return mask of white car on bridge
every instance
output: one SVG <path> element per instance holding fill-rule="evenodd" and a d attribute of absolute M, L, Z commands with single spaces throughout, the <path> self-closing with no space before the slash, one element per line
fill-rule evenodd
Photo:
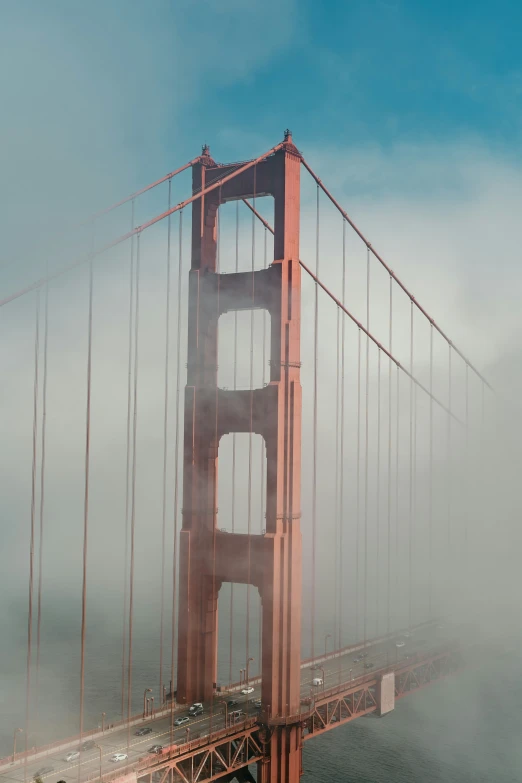
<path fill-rule="evenodd" d="M 124 753 L 115 753 L 114 755 L 110 757 L 110 761 L 113 762 L 120 762 L 126 760 L 128 757 L 128 755 Z"/>

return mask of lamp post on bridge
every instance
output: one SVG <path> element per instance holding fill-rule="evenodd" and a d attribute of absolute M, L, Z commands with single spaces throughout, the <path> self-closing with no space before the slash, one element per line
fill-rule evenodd
<path fill-rule="evenodd" d="M 101 728 L 102 733 L 104 732 L 105 724 L 105 720 L 106 714 L 107 713 L 103 712 L 101 714 L 102 719 Z"/>
<path fill-rule="evenodd" d="M 243 681 L 243 675 L 244 671 L 245 670 L 241 669 L 239 671 L 240 676 L 239 685 L 240 690 L 241 690 Z"/>
<path fill-rule="evenodd" d="M 16 750 L 16 745 L 17 733 L 23 733 L 24 730 L 21 728 L 15 728 L 14 732 L 13 741 L 13 764 L 15 760 Z"/>
<path fill-rule="evenodd" d="M 154 711 L 154 696 L 150 697 L 150 716 L 153 717 Z"/>
<path fill-rule="evenodd" d="M 147 699 L 146 695 L 148 692 L 152 692 L 152 688 L 148 688 L 144 690 L 144 694 L 143 699 L 144 699 L 143 704 L 143 718 L 145 719 L 147 712 Z"/>
<path fill-rule="evenodd" d="M 331 635 L 332 634 L 326 634 L 325 637 L 325 649 L 324 656 L 326 660 L 327 652 L 327 640 L 332 638 Z"/>
<path fill-rule="evenodd" d="M 249 657 L 246 664 L 245 675 L 245 685 L 248 689 L 249 683 L 249 666 L 250 662 L 254 662 L 255 659 L 253 657 Z"/>
<path fill-rule="evenodd" d="M 94 747 L 96 747 L 99 751 L 99 772 L 100 780 L 101 782 L 102 774 L 102 747 L 95 743 Z"/>

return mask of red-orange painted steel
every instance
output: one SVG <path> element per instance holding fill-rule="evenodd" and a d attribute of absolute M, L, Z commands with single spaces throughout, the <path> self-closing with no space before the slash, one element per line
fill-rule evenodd
<path fill-rule="evenodd" d="M 301 448 L 300 322 L 301 274 L 299 261 L 300 155 L 288 133 L 283 144 L 268 157 L 233 174 L 234 166 L 218 166 L 205 154 L 193 168 L 193 189 L 207 194 L 192 203 L 192 265 L 189 281 L 188 355 L 185 412 L 183 524 L 180 539 L 179 626 L 177 690 L 179 702 L 210 701 L 215 687 L 217 664 L 217 600 L 223 582 L 248 583 L 258 588 L 262 601 L 262 703 L 268 716 L 298 713 L 300 694 L 301 584 L 300 476 Z M 217 474 L 219 439 L 226 433 L 251 431 L 263 435 L 267 455 L 266 534 L 246 535 L 223 533 L 217 530 Z M 271 313 L 272 325 L 270 384 L 252 392 L 217 388 L 217 328 L 220 315 L 230 309 L 264 307 Z M 253 272 L 222 275 L 216 272 L 217 215 L 220 204 L 253 196 L 268 195 L 274 196 L 274 260 L 269 268 Z M 263 782 L 298 781 L 301 767 L 301 735 L 298 723 L 272 732 L 268 757 L 258 771 Z M 222 185 L 211 191 L 204 186 L 218 175 Z"/>

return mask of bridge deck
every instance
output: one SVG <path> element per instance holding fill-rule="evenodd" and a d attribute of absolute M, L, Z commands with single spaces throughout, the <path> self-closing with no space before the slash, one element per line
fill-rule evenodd
<path fill-rule="evenodd" d="M 433 624 L 418 627 L 401 649 L 396 647 L 397 635 L 368 643 L 365 648 L 360 644 L 303 663 L 301 676 L 302 716 L 316 714 L 310 722 L 307 735 L 312 736 L 337 724 L 374 710 L 376 705 L 366 700 L 364 710 L 353 710 L 350 716 L 339 700 L 339 694 L 364 690 L 367 695 L 376 681 L 375 672 L 391 667 L 408 670 L 409 664 L 430 657 L 434 651 L 449 643 L 454 635 L 450 626 Z M 172 728 L 170 707 L 157 712 L 154 718 L 144 719 L 138 715 L 130 726 L 126 724 L 91 735 L 102 750 L 101 770 L 103 778 L 111 779 L 123 774 L 126 770 L 153 766 L 161 768 L 162 758 L 151 754 L 147 758 L 147 750 L 154 744 L 168 746 L 171 741 L 177 745 L 180 754 L 189 751 L 199 745 L 208 746 L 218 737 L 217 733 L 227 735 L 224 703 L 229 697 L 228 692 L 214 701 L 213 710 L 205 709 L 204 713 L 181 726 Z M 0 764 L 0 783 L 21 783 L 25 780 L 31 780 L 39 768 L 48 767 L 53 769 L 41 776 L 45 783 L 55 783 L 62 779 L 78 778 L 78 763 L 81 767 L 79 781 L 87 781 L 100 778 L 100 754 L 97 748 L 82 752 L 80 759 L 72 762 L 63 761 L 68 752 L 78 748 L 78 737 L 45 748 L 37 749 L 28 755 L 18 754 L 14 763 L 10 757 Z M 232 731 L 237 741 L 245 732 L 249 733 L 259 714 L 253 703 L 260 695 L 259 681 L 253 679 L 254 692 L 248 697 L 233 694 L 240 686 L 231 689 L 234 698 L 247 717 L 247 723 L 239 725 Z M 109 757 L 118 752 L 129 754 L 127 759 L 118 763 L 111 762 Z M 146 736 L 136 736 L 135 731 L 142 726 L 150 726 L 154 731 Z M 324 678 L 324 684 L 318 687 L 311 685 L 314 677 Z M 175 717 L 187 715 L 187 708 L 176 708 Z M 365 657 L 356 662 L 363 652 Z"/>

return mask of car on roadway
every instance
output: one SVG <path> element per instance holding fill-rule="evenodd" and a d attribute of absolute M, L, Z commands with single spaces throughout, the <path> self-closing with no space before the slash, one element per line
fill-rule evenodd
<path fill-rule="evenodd" d="M 158 744 L 155 744 L 148 749 L 148 753 L 157 754 L 161 754 L 163 751 L 163 746 Z"/>
<path fill-rule="evenodd" d="M 235 723 L 241 720 L 243 715 L 243 711 L 240 709 L 231 713 L 231 714 L 230 718 L 233 723 Z"/>
<path fill-rule="evenodd" d="M 375 664 L 370 662 L 367 663 L 366 662 L 364 668 L 366 669 L 370 669 L 374 667 Z"/>
<path fill-rule="evenodd" d="M 262 708 L 262 704 L 261 699 L 258 699 L 254 701 L 254 705 L 256 709 L 260 709 Z"/>
<path fill-rule="evenodd" d="M 94 740 L 86 740 L 80 747 L 81 750 L 88 750 L 92 749 L 96 747 L 96 744 Z"/>
<path fill-rule="evenodd" d="M 247 695 L 254 692 L 254 687 L 250 686 L 246 686 L 248 687 L 243 688 L 241 692 L 243 695 Z"/>
<path fill-rule="evenodd" d="M 355 657 L 357 658 L 353 659 L 353 663 L 357 663 L 362 659 L 359 657 Z"/>
<path fill-rule="evenodd" d="M 143 736 L 149 734 L 153 732 L 153 729 L 150 727 L 141 727 L 135 732 L 135 736 Z"/>
<path fill-rule="evenodd" d="M 323 678 L 318 677 L 314 677 L 312 681 L 312 686 L 319 686 L 323 685 Z"/>
<path fill-rule="evenodd" d="M 111 756 L 109 760 L 114 763 L 120 762 L 125 760 L 128 758 L 128 754 L 119 752 Z"/>
<path fill-rule="evenodd" d="M 190 721 L 188 716 L 179 716 L 174 722 L 174 726 L 180 726 Z"/>
<path fill-rule="evenodd" d="M 405 642 L 403 641 L 398 641 L 395 646 L 399 649 L 404 647 L 405 646 Z"/>
<path fill-rule="evenodd" d="M 78 751 L 71 751 L 65 756 L 64 760 L 67 762 L 73 761 L 79 758 L 80 756 L 80 752 Z"/>
<path fill-rule="evenodd" d="M 233 699 L 231 699 L 227 701 L 227 707 L 230 708 L 234 707 L 238 705 L 238 701 Z"/>
<path fill-rule="evenodd" d="M 360 654 L 360 659 L 363 659 L 368 657 L 369 653 L 367 652 Z"/>
<path fill-rule="evenodd" d="M 189 711 L 189 717 L 193 718 L 201 715 L 204 713 L 204 709 L 202 705 L 197 706 L 193 711 Z"/>
<path fill-rule="evenodd" d="M 34 778 L 41 777 L 48 774 L 52 773 L 54 771 L 54 767 L 50 766 L 43 766 L 37 770 L 34 774 Z"/>

